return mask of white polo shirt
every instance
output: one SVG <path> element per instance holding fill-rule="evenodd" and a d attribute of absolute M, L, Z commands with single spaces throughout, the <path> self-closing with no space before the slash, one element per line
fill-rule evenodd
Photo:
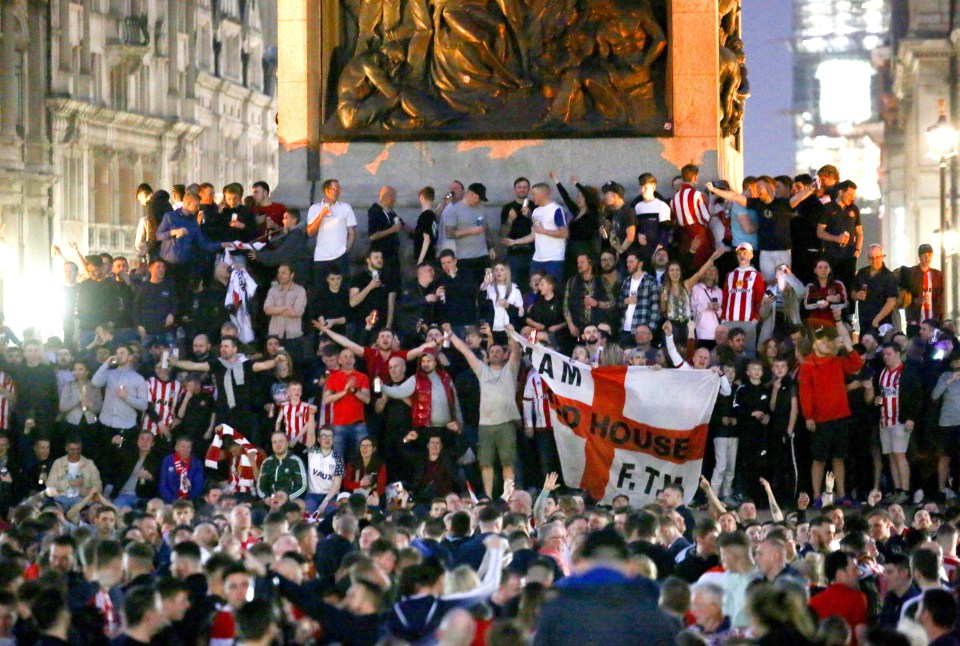
<path fill-rule="evenodd" d="M 338 201 L 330 206 L 331 213 L 324 218 L 318 231 L 314 256 L 314 261 L 327 261 L 336 259 L 346 253 L 349 227 L 356 227 L 357 223 L 355 215 L 351 205 Z M 324 201 L 311 206 L 307 215 L 307 227 L 316 220 L 324 206 Z"/>

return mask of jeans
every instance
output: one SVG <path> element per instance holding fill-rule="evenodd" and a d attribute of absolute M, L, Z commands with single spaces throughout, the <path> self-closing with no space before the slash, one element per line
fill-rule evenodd
<path fill-rule="evenodd" d="M 119 508 L 128 507 L 135 510 L 139 498 L 135 494 L 127 493 L 120 493 L 112 501 L 115 506 Z"/>
<path fill-rule="evenodd" d="M 791 250 L 786 250 L 760 251 L 760 271 L 764 279 L 768 284 L 776 281 L 776 268 L 782 265 L 791 266 Z"/>
<path fill-rule="evenodd" d="M 531 266 L 532 253 L 520 253 L 512 255 L 508 254 L 507 259 L 511 274 L 512 282 L 516 283 L 522 291 L 528 290 L 529 277 Z"/>
<path fill-rule="evenodd" d="M 338 268 L 342 275 L 345 283 L 349 282 L 350 270 L 349 251 L 339 257 L 331 260 L 319 261 L 314 262 L 314 273 L 313 277 L 315 285 L 322 287 L 326 286 L 326 278 L 332 268 Z"/>
<path fill-rule="evenodd" d="M 343 457 L 344 461 L 348 461 L 355 455 L 361 441 L 368 436 L 368 432 L 365 422 L 357 422 L 357 423 L 346 425 L 333 425 L 332 429 L 334 432 L 334 450 Z"/>
<path fill-rule="evenodd" d="M 65 509 L 63 510 L 68 510 L 83 499 L 83 498 L 79 496 L 73 497 L 65 495 L 58 495 L 53 499 L 58 503 Z"/>
<path fill-rule="evenodd" d="M 534 261 L 530 262 L 530 273 L 540 272 L 540 273 L 552 276 L 557 282 L 557 286 L 563 285 L 564 261 Z"/>
<path fill-rule="evenodd" d="M 306 507 L 306 509 L 309 514 L 313 514 L 318 508 L 326 496 L 326 494 L 314 493 L 308 493 L 303 497 Z M 325 515 L 334 509 L 333 500 L 327 507 L 321 514 Z"/>

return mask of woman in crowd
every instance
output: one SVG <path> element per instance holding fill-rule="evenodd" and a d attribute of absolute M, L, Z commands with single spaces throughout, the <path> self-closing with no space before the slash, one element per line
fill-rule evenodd
<path fill-rule="evenodd" d="M 581 185 L 576 177 L 569 178 L 579 192 L 572 199 L 566 188 L 559 182 L 555 173 L 550 171 L 550 178 L 556 185 L 562 199 L 573 218 L 568 225 L 569 234 L 565 256 L 564 277 L 568 278 L 576 274 L 576 259 L 578 255 L 587 254 L 593 263 L 598 256 L 598 235 L 600 227 L 600 219 L 601 201 L 599 193 L 595 187 Z"/>
<path fill-rule="evenodd" d="M 385 495 L 387 480 L 387 472 L 385 464 L 376 453 L 376 442 L 370 437 L 362 439 L 359 445 L 359 455 L 352 461 L 347 464 L 343 484 L 343 489 L 352 492 L 357 489 L 363 489 L 369 492 L 375 490 L 380 497 Z"/>
<path fill-rule="evenodd" d="M 709 269 L 714 268 L 714 261 L 724 253 L 725 249 L 718 249 L 694 274 L 685 280 L 682 277 L 682 268 L 679 262 L 672 262 L 668 264 L 663 280 L 660 295 L 660 313 L 662 318 L 671 322 L 675 336 L 675 341 L 680 348 L 684 347 L 688 338 L 688 324 L 693 318 L 694 312 L 691 301 L 691 291 L 701 280 Z"/>
<path fill-rule="evenodd" d="M 495 264 L 492 271 L 487 271 L 479 290 L 486 299 L 483 310 L 492 313 L 490 317 L 491 327 L 495 335 L 501 342 L 506 338 L 505 331 L 507 324 L 520 328 L 519 322 L 524 313 L 522 294 L 516 284 L 512 282 L 509 266 L 505 263 L 500 262 Z"/>
<path fill-rule="evenodd" d="M 833 327 L 840 319 L 847 305 L 847 296 L 845 287 L 843 283 L 834 279 L 830 263 L 825 259 L 820 259 L 813 268 L 817 280 L 807 285 L 807 292 L 804 302 L 808 325 L 812 328 L 827 327 Z"/>
<path fill-rule="evenodd" d="M 700 280 L 693 287 L 690 291 L 690 304 L 696 324 L 697 347 L 705 347 L 712 350 L 716 344 L 715 337 L 715 331 L 721 320 L 722 315 L 723 293 L 722 288 L 718 285 L 719 275 L 717 268 L 711 264 L 703 273 Z"/>

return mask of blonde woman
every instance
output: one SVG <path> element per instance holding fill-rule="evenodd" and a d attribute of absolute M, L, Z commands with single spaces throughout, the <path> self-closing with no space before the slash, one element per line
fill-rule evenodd
<path fill-rule="evenodd" d="M 496 334 L 504 335 L 506 326 L 512 323 L 519 329 L 520 321 L 524 313 L 523 296 L 516 284 L 512 282 L 510 269 L 507 264 L 501 262 L 495 264 L 492 270 L 488 269 L 485 274 L 484 280 L 480 287 L 480 291 L 484 293 L 492 308 L 491 330 Z"/>
<path fill-rule="evenodd" d="M 673 326 L 675 341 L 679 347 L 683 347 L 686 343 L 688 336 L 688 323 L 693 320 L 694 312 L 691 297 L 691 291 L 701 280 L 706 272 L 713 267 L 713 262 L 721 255 L 725 253 L 725 249 L 718 249 L 699 269 L 696 273 L 687 279 L 683 281 L 681 265 L 677 262 L 670 262 L 664 275 L 660 295 L 660 313 L 663 318 L 670 321 Z"/>

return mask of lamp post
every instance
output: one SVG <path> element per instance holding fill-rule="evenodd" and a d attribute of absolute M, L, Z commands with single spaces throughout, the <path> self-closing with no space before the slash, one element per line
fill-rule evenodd
<path fill-rule="evenodd" d="M 939 197 L 940 243 L 940 251 L 941 271 L 945 274 L 947 265 L 946 254 L 946 235 L 947 231 L 946 214 L 946 183 L 947 161 L 958 154 L 958 132 L 946 117 L 946 101 L 941 99 L 938 103 L 938 110 L 939 114 L 937 122 L 926 130 L 928 149 L 927 156 L 939 163 L 939 183 L 940 193 Z"/>

